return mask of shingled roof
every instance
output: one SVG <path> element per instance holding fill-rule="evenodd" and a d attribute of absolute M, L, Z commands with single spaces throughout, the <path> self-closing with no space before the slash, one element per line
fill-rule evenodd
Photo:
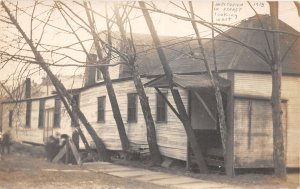
<path fill-rule="evenodd" d="M 161 44 L 171 68 L 175 74 L 197 73 L 206 72 L 202 58 L 199 52 L 199 47 L 196 39 L 192 36 L 186 37 L 160 36 Z M 235 43 L 230 39 L 220 34 L 215 39 L 216 62 L 219 71 L 227 71 L 231 70 L 236 71 L 269 72 L 270 68 L 265 62 L 247 48 Z M 250 28 L 271 29 L 271 17 L 268 15 L 259 15 L 259 18 L 254 16 L 242 21 L 237 26 L 225 31 L 226 34 L 256 49 L 265 54 L 268 49 L 267 36 L 271 49 L 273 45 L 272 33 L 263 31 L 242 29 L 240 28 Z M 297 37 L 300 33 L 285 23 L 280 20 L 279 25 L 280 30 L 286 32 L 280 34 L 280 42 L 281 56 L 285 55 L 283 62 L 283 74 L 300 74 L 300 39 Z M 162 75 L 164 72 L 160 60 L 154 47 L 151 35 L 147 34 L 138 34 L 134 33 L 133 38 L 137 53 L 137 62 L 139 69 L 141 75 Z M 207 59 L 212 69 L 214 68 L 212 52 L 212 41 L 206 38 L 203 42 L 206 53 Z M 131 72 L 127 66 L 121 65 L 120 72 L 120 78 L 129 77 Z M 117 31 L 112 33 L 116 43 L 120 43 L 120 35 Z M 287 33 L 292 33 L 296 35 L 285 34 Z M 91 52 L 95 51 L 92 46 Z M 105 34 L 105 30 L 101 35 Z"/>
<path fill-rule="evenodd" d="M 269 72 L 270 70 L 269 66 L 255 54 L 245 47 L 232 42 L 232 41 L 222 35 L 218 35 L 215 42 L 217 66 L 219 70 L 228 71 L 226 70 L 261 72 Z M 202 72 L 206 71 L 204 64 L 200 59 L 193 58 L 192 54 L 197 55 L 199 51 L 196 40 L 191 38 L 179 38 L 176 42 L 174 39 L 167 41 L 163 38 L 161 38 L 165 53 L 169 62 L 170 66 L 174 73 L 189 73 Z M 285 53 L 286 55 L 283 61 L 283 73 L 292 74 L 300 74 L 300 40 L 295 35 L 283 34 L 280 34 L 280 46 L 282 57 Z M 226 31 L 226 34 L 247 44 L 255 48 L 264 53 L 267 51 L 268 46 L 264 31 L 248 30 L 237 28 L 232 28 Z M 147 51 L 138 53 L 138 62 L 141 74 L 150 75 L 158 75 L 163 74 L 163 70 L 156 52 L 155 49 L 151 48 Z M 241 22 L 237 27 L 271 29 L 271 21 L 270 16 L 264 15 L 259 15 L 261 22 L 262 20 L 263 28 L 261 25 L 257 17 L 255 16 Z M 206 50 L 208 61 L 212 68 L 214 68 L 212 54 L 212 42 L 206 40 L 204 45 Z M 298 35 L 299 37 L 300 33 L 285 23 L 280 20 L 280 30 Z M 267 37 L 272 49 L 272 32 L 267 32 Z M 175 43 L 175 45 L 170 45 Z"/>

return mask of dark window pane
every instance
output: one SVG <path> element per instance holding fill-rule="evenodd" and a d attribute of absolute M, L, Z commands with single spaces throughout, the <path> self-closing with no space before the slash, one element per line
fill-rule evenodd
<path fill-rule="evenodd" d="M 157 94 L 156 97 L 157 102 L 156 103 L 156 121 L 159 122 L 165 122 L 167 121 L 166 108 L 166 103 L 160 94 Z M 166 94 L 162 94 L 165 96 L 166 98 Z"/>
<path fill-rule="evenodd" d="M 128 122 L 136 122 L 137 120 L 137 94 L 133 93 L 127 95 L 128 99 L 128 108 L 127 112 L 128 110 L 127 118 Z"/>
<path fill-rule="evenodd" d="M 39 106 L 39 113 L 38 124 L 38 128 L 44 128 L 44 125 L 45 121 L 44 123 L 45 108 L 45 101 L 43 98 L 41 101 L 40 99 Z"/>
<path fill-rule="evenodd" d="M 24 122 L 26 122 L 25 126 L 26 128 L 30 128 L 31 124 L 31 114 L 32 102 L 31 101 L 27 101 L 26 108 L 26 121 Z"/>
<path fill-rule="evenodd" d="M 55 99 L 54 114 L 54 118 L 53 127 L 56 128 L 60 128 L 61 112 L 61 100 L 58 98 Z"/>
<path fill-rule="evenodd" d="M 100 122 L 105 122 L 105 96 L 101 96 L 103 97 L 98 97 L 98 112 L 97 121 Z"/>

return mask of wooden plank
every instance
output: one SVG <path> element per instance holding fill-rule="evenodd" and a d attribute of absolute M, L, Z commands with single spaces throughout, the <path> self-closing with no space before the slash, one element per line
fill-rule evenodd
<path fill-rule="evenodd" d="M 67 141 L 69 142 L 69 145 L 74 156 L 76 160 L 77 164 L 81 164 L 81 158 L 79 153 L 75 145 L 72 140 Z"/>
<path fill-rule="evenodd" d="M 236 99 L 235 104 L 236 104 L 235 125 L 235 166 L 241 168 L 255 168 L 272 167 L 274 166 L 273 157 L 273 138 L 272 115 L 272 109 L 270 101 L 253 100 L 240 99 Z M 283 115 L 286 115 L 285 105 L 283 103 Z M 285 125 L 285 119 L 283 119 L 284 132 L 286 132 Z M 249 113 L 250 105 L 253 107 L 250 115 Z M 249 130 L 249 126 L 249 122 L 251 122 L 251 130 Z M 249 140 L 252 143 L 249 146 Z M 251 103 L 248 101 L 252 101 Z"/>
<path fill-rule="evenodd" d="M 52 161 L 52 162 L 57 163 L 66 153 L 66 146 L 63 146 L 59 152 L 54 158 Z"/>
<path fill-rule="evenodd" d="M 155 89 L 167 104 L 169 106 L 173 112 L 178 118 L 179 119 L 181 120 L 181 118 L 178 112 L 177 111 L 165 96 L 159 89 L 160 88 L 155 88 Z"/>

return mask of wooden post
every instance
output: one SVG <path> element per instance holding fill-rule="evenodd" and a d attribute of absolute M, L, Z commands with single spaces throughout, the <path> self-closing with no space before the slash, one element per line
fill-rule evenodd
<path fill-rule="evenodd" d="M 154 45 L 158 54 L 159 57 L 165 73 L 168 80 L 171 91 L 177 108 L 187 135 L 191 144 L 191 148 L 192 148 L 195 155 L 196 161 L 198 165 L 201 172 L 204 173 L 208 173 L 208 169 L 206 164 L 201 150 L 200 145 L 199 145 L 194 132 L 192 128 L 191 123 L 188 116 L 181 98 L 179 93 L 178 91 L 173 89 L 173 74 L 162 48 L 161 49 L 161 44 L 158 36 L 155 30 L 154 25 L 147 9 L 146 8 L 145 3 L 141 1 L 139 1 L 139 5 L 141 8 L 145 19 L 153 39 Z"/>
<path fill-rule="evenodd" d="M 65 164 L 68 164 L 70 159 L 70 152 L 69 139 L 67 139 L 66 142 L 65 146 L 66 150 L 65 157 Z"/>
<path fill-rule="evenodd" d="M 53 163 L 57 163 L 66 153 L 66 146 L 63 146 L 58 153 L 53 159 L 52 161 Z"/>
<path fill-rule="evenodd" d="M 72 140 L 69 140 L 69 145 L 73 155 L 74 155 L 74 156 L 76 160 L 77 164 L 81 164 L 81 158 L 79 153 L 75 145 Z"/>

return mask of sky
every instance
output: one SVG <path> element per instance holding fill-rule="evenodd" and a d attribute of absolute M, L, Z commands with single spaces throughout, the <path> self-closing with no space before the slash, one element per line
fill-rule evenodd
<path fill-rule="evenodd" d="M 232 24 L 236 24 L 249 17 L 254 16 L 254 12 L 246 1 L 236 1 L 232 2 L 224 1 L 215 1 L 213 10 L 214 22 L 219 23 Z M 183 21 L 161 14 L 155 13 L 151 13 L 158 35 L 177 36 L 189 36 L 193 34 L 193 28 L 189 22 Z M 43 31 L 45 31 L 41 43 L 44 44 L 59 46 L 69 45 L 78 41 L 74 35 L 67 34 L 50 26 L 46 26 Z M 279 3 L 279 18 L 300 32 L 300 22 L 295 5 L 292 1 L 283 1 Z M 130 16 L 131 27 L 134 33 L 150 33 L 140 10 L 132 9 Z M 212 5 L 211 1 L 193 1 L 194 9 L 195 13 L 207 21 L 211 21 L 211 15 Z M 175 5 L 183 6 L 180 1 L 154 1 L 156 7 L 166 12 L 182 15 L 186 17 L 186 13 Z M 10 37 L 14 37 L 17 33 L 15 29 L 1 23 L 0 26 L 0 46 L 5 44 Z M 93 10 L 105 16 L 105 7 L 108 6 L 108 15 L 112 16 L 112 8 L 113 6 L 111 2 L 92 0 L 91 2 Z M 0 81 L 6 80 L 11 73 L 22 70 L 22 66 L 18 66 L 13 61 L 0 70 Z M 50 23 L 54 26 L 57 26 L 66 30 L 70 30 L 65 21 L 57 9 L 52 12 Z M 17 14 L 20 25 L 29 36 L 30 34 L 30 17 L 23 12 L 19 10 Z M 67 75 L 78 74 L 83 74 L 83 69 L 67 67 L 56 67 L 52 69 L 54 73 Z M 260 14 L 269 14 L 269 4 L 263 1 L 250 1 L 253 8 Z M 59 52 L 80 61 L 85 61 L 85 54 L 64 49 Z M 84 9 L 79 5 L 67 0 L 66 3 L 72 7 L 73 11 L 83 19 L 86 20 L 86 15 Z M 43 29 L 43 25 L 38 21 L 33 21 L 33 28 L 37 28 L 32 33 L 33 41 L 37 42 Z M 20 0 L 17 5 L 24 10 L 31 12 L 31 7 L 35 1 L 32 0 Z M 44 19 L 47 15 L 48 7 L 40 6 L 35 11 L 35 15 L 40 19 Z M 107 29 L 105 21 L 102 17 L 95 15 L 96 24 L 99 31 Z M 91 39 L 91 36 L 84 30 L 79 28 L 74 24 L 71 25 L 76 29 L 81 40 Z M 59 60 L 62 56 L 41 52 L 48 61 Z M 202 37 L 211 37 L 211 30 L 210 30 L 199 25 L 200 33 Z M 37 82 L 41 82 L 40 78 L 44 76 L 43 71 L 38 71 L 32 76 Z M 92 44 L 90 40 L 83 44 L 89 50 Z M 54 1 L 46 0 L 44 4 L 51 5 Z M 61 63 L 72 63 L 72 59 L 67 59 Z M 6 15 L 1 7 L 0 15 Z M 15 0 L 11 1 L 6 1 L 16 5 Z M 31 52 L 25 52 L 26 55 L 31 56 Z M 11 47 L 8 51 L 15 52 Z M 10 80 L 16 79 L 16 74 Z M 20 45 L 15 42 L 11 45 Z M 25 72 L 23 77 L 28 77 Z M 14 6 L 8 6 L 13 10 Z M 117 27 L 113 27 L 113 30 L 117 30 Z M 127 31 L 129 28 L 127 23 L 127 25 Z M 13 12 L 15 16 L 17 13 Z M 77 1 L 81 3 L 83 1 Z"/>

